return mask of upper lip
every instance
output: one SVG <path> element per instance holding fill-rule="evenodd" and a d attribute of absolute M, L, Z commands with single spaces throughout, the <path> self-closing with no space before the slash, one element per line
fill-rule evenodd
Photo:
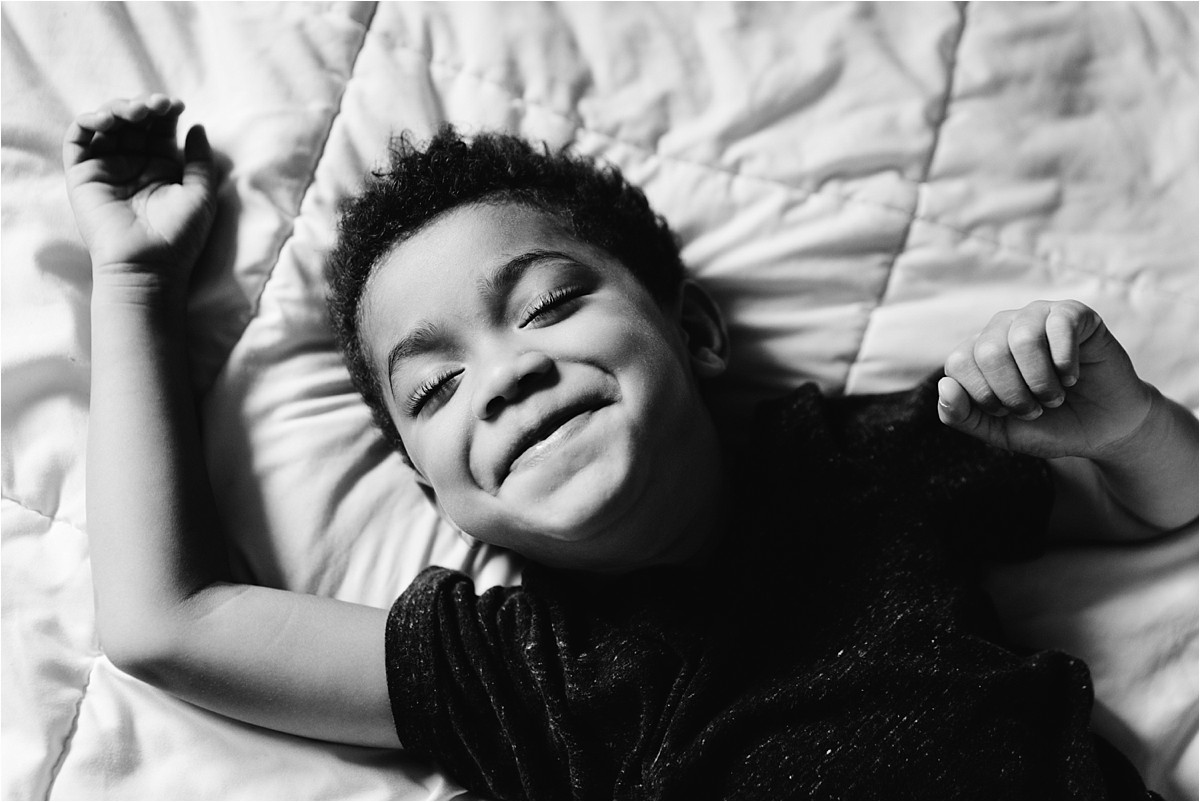
<path fill-rule="evenodd" d="M 509 472 L 514 462 L 533 445 L 549 436 L 565 423 L 578 415 L 594 410 L 606 405 L 606 400 L 593 397 L 585 397 L 560 407 L 540 412 L 531 416 L 519 424 L 516 434 L 509 440 L 498 464 L 502 471 L 501 478 Z"/>

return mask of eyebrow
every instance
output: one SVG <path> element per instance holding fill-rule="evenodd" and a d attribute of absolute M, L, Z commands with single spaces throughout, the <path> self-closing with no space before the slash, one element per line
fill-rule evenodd
<path fill-rule="evenodd" d="M 479 293 L 489 298 L 499 298 L 507 296 L 523 275 L 531 266 L 548 261 L 571 260 L 570 256 L 561 251 L 534 249 L 511 258 L 490 272 L 476 279 Z M 435 350 L 443 345 L 447 339 L 444 330 L 429 321 L 422 321 L 395 344 L 389 352 L 386 364 L 387 376 L 391 377 L 400 362 Z"/>
<path fill-rule="evenodd" d="M 510 259 L 489 273 L 477 279 L 478 290 L 486 297 L 494 298 L 507 296 L 527 269 L 536 264 L 547 261 L 570 260 L 570 256 L 560 251 L 540 249 L 533 249 Z"/>

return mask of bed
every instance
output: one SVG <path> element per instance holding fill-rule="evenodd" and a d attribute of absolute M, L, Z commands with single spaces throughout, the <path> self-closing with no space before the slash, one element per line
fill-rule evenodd
<path fill-rule="evenodd" d="M 467 130 L 499 128 L 616 163 L 641 187 L 682 238 L 685 261 L 726 310 L 735 351 L 715 407 L 733 430 L 755 401 L 809 380 L 836 394 L 895 390 L 919 380 L 996 311 L 1038 298 L 1075 297 L 1095 307 L 1126 346 L 1145 378 L 1194 411 L 1198 399 L 1197 4 L 798 4 L 3 3 L 2 10 L 2 622 L 2 797 L 7 799 L 455 798 L 462 790 L 435 767 L 397 752 L 338 746 L 271 733 L 192 708 L 120 673 L 102 655 L 94 631 L 83 476 L 89 388 L 89 267 L 66 202 L 58 150 L 70 117 L 111 97 L 162 89 L 187 100 L 184 123 L 204 121 L 220 159 L 222 209 L 192 291 L 189 312 L 193 382 L 202 411 L 206 457 L 239 572 L 264 584 L 385 606 L 427 563 L 469 569 L 487 583 L 519 582 L 520 562 L 490 549 L 472 551 L 439 520 L 398 458 L 379 442 L 336 354 L 323 311 L 322 257 L 332 242 L 336 206 L 381 159 L 390 134 L 407 129 L 423 137 L 446 119 Z M 1063 547 L 1028 565 L 996 567 L 988 582 L 1012 635 L 1030 647 L 1060 646 L 1089 660 L 1097 688 L 1096 727 L 1127 752 L 1152 786 L 1169 798 L 1197 798 L 1197 533 L 1194 525 L 1145 547 Z"/>

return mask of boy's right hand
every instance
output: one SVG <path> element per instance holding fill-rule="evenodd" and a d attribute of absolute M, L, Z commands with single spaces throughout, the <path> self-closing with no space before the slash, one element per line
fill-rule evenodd
<path fill-rule="evenodd" d="M 196 126 L 189 131 L 181 159 L 175 132 L 183 103 L 160 93 L 137 98 L 114 100 L 76 118 L 64 137 L 63 156 L 69 196 L 78 226 L 91 254 L 95 280 L 113 280 L 182 297 L 191 271 L 208 236 L 216 212 L 215 175 L 212 152 L 202 127 Z"/>

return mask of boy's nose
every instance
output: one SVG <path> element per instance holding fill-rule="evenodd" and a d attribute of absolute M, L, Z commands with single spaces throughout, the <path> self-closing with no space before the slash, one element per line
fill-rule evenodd
<path fill-rule="evenodd" d="M 553 369 L 554 363 L 547 355 L 538 351 L 528 351 L 519 354 L 512 358 L 498 363 L 486 370 L 486 375 L 473 400 L 475 414 L 480 420 L 494 417 L 506 404 L 517 400 L 520 395 L 529 391 L 531 380 L 548 375 Z"/>

